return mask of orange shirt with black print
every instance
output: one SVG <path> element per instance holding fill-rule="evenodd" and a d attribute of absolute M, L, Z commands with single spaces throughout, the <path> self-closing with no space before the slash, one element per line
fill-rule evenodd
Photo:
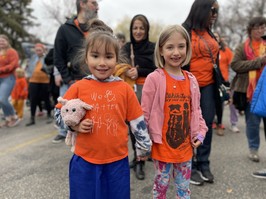
<path fill-rule="evenodd" d="M 74 153 L 78 156 L 80 156 L 88 162 L 96 164 L 102 164 L 109 163 L 120 160 L 128 156 L 128 127 L 125 121 L 130 121 L 139 118 L 143 113 L 143 112 L 136 96 L 132 88 L 126 83 L 122 81 L 110 82 L 101 82 L 94 80 L 83 79 L 73 84 L 67 91 L 63 98 L 68 99 L 73 99 L 78 98 L 87 103 L 93 106 L 92 110 L 87 112 L 84 118 L 93 119 L 93 129 L 92 133 L 78 133 Z M 55 107 L 60 108 L 60 103 Z"/>
<path fill-rule="evenodd" d="M 163 162 L 172 163 L 179 163 L 189 161 L 192 157 L 193 153 L 190 136 L 190 117 L 191 107 L 190 82 L 186 74 L 184 74 L 184 79 L 180 80 L 177 80 L 172 77 L 165 71 L 166 79 L 166 92 L 164 110 L 164 122 L 162 132 L 162 144 L 153 143 L 152 148 L 152 158 Z"/>
<path fill-rule="evenodd" d="M 197 31 L 198 35 L 193 30 L 191 33 L 191 38 L 192 56 L 190 64 L 190 71 L 196 78 L 198 82 L 200 87 L 203 87 L 211 84 L 214 83 L 213 72 L 213 60 L 216 61 L 218 54 L 219 50 L 219 46 L 216 40 L 210 36 L 208 32 L 206 31 Z M 208 45 L 212 53 L 213 57 L 212 61 L 212 59 L 208 48 L 207 45 Z M 200 34 L 202 38 L 199 37 Z M 204 41 L 205 39 L 206 43 Z"/>

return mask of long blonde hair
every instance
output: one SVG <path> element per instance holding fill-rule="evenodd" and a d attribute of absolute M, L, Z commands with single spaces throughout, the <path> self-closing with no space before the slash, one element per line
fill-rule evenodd
<path fill-rule="evenodd" d="M 160 52 L 161 52 L 163 45 L 165 45 L 165 44 L 169 38 L 173 33 L 178 33 L 182 35 L 186 41 L 186 58 L 182 64 L 182 66 L 189 64 L 192 54 L 190 38 L 189 35 L 185 29 L 180 25 L 172 25 L 167 27 L 160 33 L 157 43 L 156 41 L 155 51 L 154 56 L 155 54 L 155 62 L 156 66 L 160 68 L 164 68 L 165 62 L 164 58 L 162 57 Z"/>

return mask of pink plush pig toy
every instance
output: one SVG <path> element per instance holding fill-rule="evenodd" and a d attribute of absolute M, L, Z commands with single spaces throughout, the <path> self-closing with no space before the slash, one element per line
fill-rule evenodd
<path fill-rule="evenodd" d="M 85 115 L 87 110 L 91 110 L 93 107 L 79 99 L 72 99 L 70 100 L 64 99 L 61 97 L 59 97 L 57 101 L 63 105 L 61 109 L 61 115 L 64 122 L 67 126 L 75 126 L 79 124 L 81 120 Z M 71 151 L 74 152 L 75 148 L 75 142 L 77 134 L 76 132 L 72 131 L 68 131 L 67 134 L 65 141 L 66 145 L 71 146 Z"/>

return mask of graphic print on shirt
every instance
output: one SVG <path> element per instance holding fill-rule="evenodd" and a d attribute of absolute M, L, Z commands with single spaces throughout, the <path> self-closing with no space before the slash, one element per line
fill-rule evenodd
<path fill-rule="evenodd" d="M 171 105 L 169 106 L 170 112 L 169 111 L 168 129 L 166 133 L 166 140 L 170 147 L 175 149 L 179 147 L 185 140 L 189 133 L 189 109 L 188 111 L 189 106 L 187 102 L 186 102 L 181 105 L 179 104 Z"/>
<path fill-rule="evenodd" d="M 117 111 L 119 111 L 117 100 L 115 94 L 112 90 L 107 90 L 104 94 L 100 94 L 96 92 L 91 93 L 91 98 L 95 103 L 96 104 L 92 104 L 93 108 L 93 110 L 97 113 L 92 116 L 94 127 L 95 134 L 96 133 L 101 129 L 104 128 L 106 129 L 106 135 L 110 135 L 117 136 L 118 122 L 117 118 L 114 117 L 114 113 L 113 115 L 112 112 Z"/>

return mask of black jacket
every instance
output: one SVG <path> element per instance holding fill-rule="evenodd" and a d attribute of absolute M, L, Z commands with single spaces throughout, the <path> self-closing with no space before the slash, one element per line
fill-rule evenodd
<path fill-rule="evenodd" d="M 58 30 L 55 40 L 54 47 L 54 65 L 56 66 L 60 73 L 62 77 L 64 83 L 68 84 L 71 80 L 78 80 L 84 77 L 88 72 L 88 71 L 87 67 L 80 66 L 76 60 L 75 60 L 77 55 L 79 51 L 82 46 L 85 39 L 84 35 L 79 28 L 78 29 L 74 23 L 74 21 L 76 17 L 66 20 L 65 24 L 61 25 L 59 29 Z"/>

